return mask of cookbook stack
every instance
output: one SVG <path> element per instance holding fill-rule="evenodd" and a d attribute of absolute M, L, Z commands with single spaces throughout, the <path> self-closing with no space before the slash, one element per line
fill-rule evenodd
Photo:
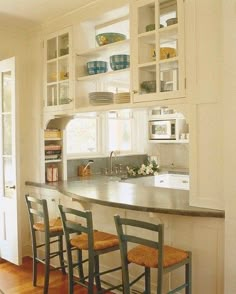
<path fill-rule="evenodd" d="M 50 145 L 45 145 L 45 159 L 46 161 L 50 160 L 54 160 L 61 159 L 61 155 L 62 149 L 60 145 L 54 144 L 48 144 Z"/>
<path fill-rule="evenodd" d="M 61 138 L 61 131 L 58 129 L 46 129 L 44 132 L 45 145 L 44 150 L 45 148 L 45 160 L 48 161 L 56 160 L 61 159 L 62 150 L 62 146 L 57 142 L 60 142 Z"/>

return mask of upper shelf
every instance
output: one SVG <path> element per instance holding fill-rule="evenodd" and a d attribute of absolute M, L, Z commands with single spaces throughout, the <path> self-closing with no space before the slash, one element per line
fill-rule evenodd
<path fill-rule="evenodd" d="M 127 52 L 129 51 L 129 47 L 130 41 L 129 39 L 126 40 L 117 42 L 94 48 L 90 49 L 84 51 L 76 52 L 76 55 L 79 57 L 87 57 L 89 58 L 94 57 L 98 57 L 102 55 L 112 55 L 117 53 L 122 54 L 123 52 Z"/>
<path fill-rule="evenodd" d="M 130 73 L 130 68 L 125 68 L 127 69 L 123 69 L 114 71 L 110 71 L 103 73 L 91 75 L 87 75 L 83 76 L 77 78 L 77 81 L 90 81 L 95 80 L 99 78 L 111 77 L 111 78 L 115 75 L 117 79 L 120 74 L 123 80 L 124 79 L 130 78 L 126 75 Z"/>

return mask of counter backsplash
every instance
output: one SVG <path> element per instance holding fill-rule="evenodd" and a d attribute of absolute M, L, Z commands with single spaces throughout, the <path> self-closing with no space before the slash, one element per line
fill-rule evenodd
<path fill-rule="evenodd" d="M 135 155 L 121 156 L 113 157 L 113 166 L 122 164 L 121 165 L 125 167 L 128 166 L 138 166 L 147 161 L 148 156 L 147 154 L 143 154 L 141 155 Z M 68 160 L 67 167 L 68 178 L 70 178 L 74 177 L 78 175 L 78 167 L 82 165 L 86 165 L 91 158 L 84 158 L 82 159 Z M 109 157 L 103 157 L 99 158 L 93 158 L 94 162 L 94 163 L 90 165 L 91 173 L 94 174 L 101 174 L 102 172 L 105 168 L 109 168 Z"/>

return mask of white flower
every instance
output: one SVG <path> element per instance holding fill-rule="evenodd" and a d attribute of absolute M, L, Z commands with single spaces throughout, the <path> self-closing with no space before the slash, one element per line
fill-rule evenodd
<path fill-rule="evenodd" d="M 147 165 L 143 164 L 139 167 L 137 167 L 129 168 L 127 165 L 127 171 L 130 176 L 134 176 L 141 175 L 145 176 L 148 175 L 154 175 L 158 174 L 158 170 L 159 166 L 153 161 Z"/>

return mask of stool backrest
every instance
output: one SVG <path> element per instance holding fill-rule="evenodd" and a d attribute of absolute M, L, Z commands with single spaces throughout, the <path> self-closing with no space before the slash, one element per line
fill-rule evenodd
<path fill-rule="evenodd" d="M 75 209 L 65 207 L 61 205 L 58 205 L 58 206 L 60 213 L 63 226 L 63 229 L 66 241 L 66 246 L 70 246 L 71 233 L 72 234 L 80 234 L 84 233 L 87 234 L 88 240 L 88 252 L 92 252 L 94 247 L 93 230 L 93 226 L 92 215 L 91 211 L 82 211 Z"/>
<path fill-rule="evenodd" d="M 25 197 L 28 210 L 29 217 L 31 230 L 31 233 L 35 232 L 36 230 L 34 227 L 35 224 L 40 222 L 44 224 L 44 231 L 46 235 L 49 235 L 49 217 L 48 212 L 47 201 L 44 199 L 39 199 L 31 196 L 27 194 Z"/>
<path fill-rule="evenodd" d="M 120 247 L 122 262 L 127 262 L 128 243 L 133 243 L 151 247 L 157 249 L 158 249 L 158 268 L 161 272 L 163 268 L 163 257 L 164 235 L 164 224 L 154 224 L 143 221 L 136 220 L 132 219 L 122 218 L 119 215 L 115 215 L 114 218 L 120 245 Z M 154 241 L 145 237 L 147 236 L 142 234 L 146 231 L 157 232 L 157 240 Z M 141 229 L 137 230 L 137 234 L 130 233 L 130 229 L 126 234 L 128 227 L 133 227 Z"/>

